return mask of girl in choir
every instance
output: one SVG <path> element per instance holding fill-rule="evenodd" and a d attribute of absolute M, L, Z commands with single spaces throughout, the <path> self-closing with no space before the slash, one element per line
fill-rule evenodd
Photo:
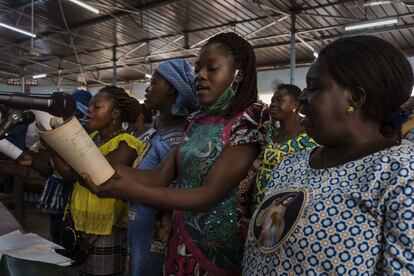
<path fill-rule="evenodd" d="M 84 175 L 91 189 L 101 197 L 114 196 L 174 210 L 173 227 L 169 238 L 164 275 L 232 275 L 240 273 L 243 245 L 240 238 L 239 221 L 243 208 L 250 207 L 239 204 L 240 193 L 239 184 L 246 176 L 250 167 L 258 155 L 265 138 L 263 123 L 268 118 L 263 104 L 257 103 L 257 87 L 255 54 L 252 47 L 245 39 L 234 33 L 221 33 L 211 38 L 201 50 L 195 65 L 195 88 L 202 109 L 188 118 L 184 136 L 177 148 L 171 152 L 157 168 L 151 171 L 134 170 L 121 166 L 116 167 L 120 178 L 114 178 L 99 186 L 93 185 L 88 176 Z M 166 187 L 176 178 L 180 188 Z"/>

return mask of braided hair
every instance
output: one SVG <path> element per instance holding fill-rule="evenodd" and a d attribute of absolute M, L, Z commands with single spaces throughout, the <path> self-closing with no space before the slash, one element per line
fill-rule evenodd
<path fill-rule="evenodd" d="M 133 123 L 136 119 L 139 114 L 139 102 L 135 98 L 128 95 L 125 90 L 119 87 L 113 86 L 106 86 L 100 89 L 98 93 L 105 93 L 111 100 L 115 108 L 119 109 L 120 113 L 120 122 L 129 122 Z"/>
<path fill-rule="evenodd" d="M 231 54 L 234 58 L 236 69 L 243 70 L 244 73 L 242 81 L 238 85 L 235 96 L 230 104 L 224 112 L 224 116 L 229 117 L 239 113 L 244 110 L 253 103 L 257 102 L 258 96 L 257 83 L 256 60 L 255 52 L 249 42 L 237 34 L 232 32 L 221 33 L 209 39 L 202 49 L 212 45 L 220 45 L 225 50 L 226 54 Z"/>
<path fill-rule="evenodd" d="M 140 114 L 143 114 L 144 118 L 145 118 L 144 121 L 145 124 L 149 124 L 153 122 L 153 115 L 151 110 L 147 108 L 144 104 L 141 104 L 141 109 Z"/>
<path fill-rule="evenodd" d="M 372 36 L 364 35 L 344 38 L 339 39 L 327 46 L 320 52 L 319 57 L 324 57 L 327 63 L 330 73 L 335 81 L 342 86 L 348 88 L 362 88 L 365 92 L 365 101 L 362 106 L 362 110 L 366 116 L 380 123 L 380 131 L 384 136 L 389 137 L 399 135 L 402 122 L 404 121 L 401 109 L 401 105 L 409 99 L 413 86 L 413 72 L 410 64 L 405 56 L 391 44 L 379 38 Z"/>

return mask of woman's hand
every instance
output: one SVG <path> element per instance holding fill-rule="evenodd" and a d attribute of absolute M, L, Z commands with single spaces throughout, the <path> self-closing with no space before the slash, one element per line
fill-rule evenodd
<path fill-rule="evenodd" d="M 127 180 L 130 178 L 128 172 L 131 168 L 121 165 L 113 165 L 115 172 L 113 176 L 105 182 L 99 185 L 95 184 L 87 173 L 82 173 L 83 182 L 90 191 L 96 195 L 101 198 L 122 198 L 121 195 L 127 193 L 125 190 L 132 184 Z"/>
<path fill-rule="evenodd" d="M 27 153 L 22 153 L 16 161 L 19 165 L 23 166 L 28 167 L 32 166 L 33 160 L 31 155 Z"/>

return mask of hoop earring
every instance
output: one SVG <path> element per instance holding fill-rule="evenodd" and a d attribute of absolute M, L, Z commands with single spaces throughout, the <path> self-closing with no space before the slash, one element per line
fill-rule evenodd
<path fill-rule="evenodd" d="M 354 108 L 351 106 L 349 106 L 346 110 L 347 113 L 353 113 L 354 112 Z"/>

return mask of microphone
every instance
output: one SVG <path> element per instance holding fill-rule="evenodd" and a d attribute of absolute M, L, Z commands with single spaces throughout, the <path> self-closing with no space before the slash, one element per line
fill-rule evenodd
<path fill-rule="evenodd" d="M 14 160 L 18 159 L 22 154 L 24 152 L 19 148 L 6 139 L 1 139 L 0 142 L 0 152 Z"/>
<path fill-rule="evenodd" d="M 8 135 L 8 132 L 16 125 L 25 123 L 29 124 L 33 122 L 35 119 L 35 115 L 31 112 L 29 111 L 23 112 L 16 110 L 12 110 L 7 114 L 5 119 L 0 123 L 0 139 L 1 139 Z"/>
<path fill-rule="evenodd" d="M 0 104 L 3 104 L 9 107 L 20 109 L 31 109 L 44 111 L 58 117 L 62 117 L 67 118 L 73 115 L 73 114 L 76 109 L 76 103 L 72 95 L 61 92 L 56 92 L 50 95 L 27 95 L 20 93 L 0 93 Z"/>

